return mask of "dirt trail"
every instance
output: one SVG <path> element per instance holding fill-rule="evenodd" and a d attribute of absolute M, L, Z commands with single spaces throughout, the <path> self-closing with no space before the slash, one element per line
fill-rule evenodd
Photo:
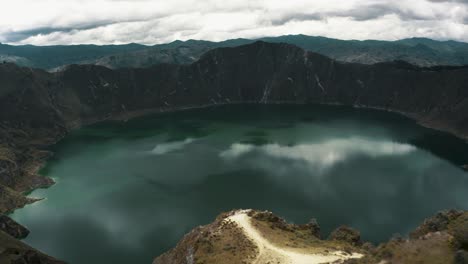
<path fill-rule="evenodd" d="M 251 223 L 251 218 L 247 215 L 248 211 L 240 211 L 235 214 L 226 219 L 228 219 L 236 223 L 244 232 L 246 236 L 256 244 L 259 250 L 259 253 L 253 263 L 258 264 L 272 263 L 277 264 L 277 263 L 284 264 L 312 264 L 329 263 L 333 262 L 338 263 L 343 260 L 354 258 L 361 258 L 363 254 L 353 253 L 352 256 L 341 251 L 336 251 L 325 254 L 309 254 L 296 252 L 289 248 L 282 248 L 272 244 L 272 243 L 262 236 L 262 235 Z"/>

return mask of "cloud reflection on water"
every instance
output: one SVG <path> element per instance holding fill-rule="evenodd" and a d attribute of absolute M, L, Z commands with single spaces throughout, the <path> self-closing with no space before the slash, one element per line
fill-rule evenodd
<path fill-rule="evenodd" d="M 289 146 L 284 146 L 276 143 L 257 146 L 250 144 L 236 143 L 232 144 L 230 148 L 220 153 L 221 158 L 231 160 L 236 159 L 253 152 L 258 152 L 272 158 L 295 160 L 305 162 L 311 169 L 322 171 L 329 168 L 337 163 L 342 162 L 351 156 L 359 155 L 363 155 L 371 157 L 377 157 L 391 155 L 406 155 L 416 150 L 415 146 L 388 141 L 380 141 L 364 139 L 364 138 L 353 137 L 344 139 L 332 139 L 321 142 L 313 143 L 306 143 Z"/>

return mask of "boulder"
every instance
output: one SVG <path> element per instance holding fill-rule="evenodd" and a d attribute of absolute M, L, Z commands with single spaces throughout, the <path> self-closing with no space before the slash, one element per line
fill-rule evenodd
<path fill-rule="evenodd" d="M 361 240 L 360 232 L 350 227 L 346 226 L 341 226 L 333 231 L 329 236 L 329 240 L 333 240 L 342 241 L 350 243 L 354 245 L 359 245 L 362 243 Z"/>
<path fill-rule="evenodd" d="M 321 237 L 320 231 L 321 231 L 320 225 L 319 225 L 317 220 L 314 218 L 310 220 L 309 223 L 306 224 L 307 227 L 310 231 L 313 236 L 320 239 Z"/>
<path fill-rule="evenodd" d="M 425 220 L 423 224 L 410 234 L 410 238 L 416 239 L 424 236 L 430 233 L 447 230 L 449 223 L 453 221 L 463 214 L 463 212 L 455 210 L 449 210 L 447 211 L 443 211 L 436 214 L 436 215 Z"/>
<path fill-rule="evenodd" d="M 458 250 L 455 255 L 455 259 L 454 263 L 457 264 L 468 264 L 468 252 L 464 250 Z"/>

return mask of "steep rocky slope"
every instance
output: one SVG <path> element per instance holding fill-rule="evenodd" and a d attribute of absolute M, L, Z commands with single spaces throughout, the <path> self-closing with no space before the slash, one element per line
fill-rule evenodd
<path fill-rule="evenodd" d="M 143 69 L 124 69 L 112 70 L 101 66 L 89 65 L 72 65 L 57 73 L 49 73 L 42 70 L 22 68 L 10 63 L 0 64 L 0 197 L 0 213 L 6 213 L 35 200 L 22 196 L 28 191 L 53 184 L 52 180 L 38 175 L 39 168 L 50 155 L 45 147 L 56 142 L 72 129 L 105 119 L 127 119 L 145 113 L 233 103 L 295 103 L 340 104 L 383 109 L 402 113 L 425 125 L 451 132 L 461 137 L 468 137 L 468 67 L 443 67 L 421 68 L 402 62 L 383 63 L 368 65 L 338 62 L 321 55 L 309 52 L 292 45 L 257 42 L 252 44 L 233 48 L 223 48 L 210 51 L 199 60 L 189 65 L 162 64 Z"/>

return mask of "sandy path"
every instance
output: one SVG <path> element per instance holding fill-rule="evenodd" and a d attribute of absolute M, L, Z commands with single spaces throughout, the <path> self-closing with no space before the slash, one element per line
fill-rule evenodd
<path fill-rule="evenodd" d="M 239 212 L 228 218 L 242 228 L 248 238 L 250 238 L 257 246 L 259 250 L 259 253 L 256 259 L 253 263 L 262 264 L 266 263 L 297 264 L 313 264 L 328 263 L 353 258 L 359 258 L 363 255 L 355 253 L 351 255 L 348 255 L 340 251 L 331 252 L 328 254 L 306 254 L 292 251 L 291 249 L 278 247 L 263 237 L 260 233 L 251 223 L 250 218 L 247 214 L 248 211 L 239 211 Z"/>

